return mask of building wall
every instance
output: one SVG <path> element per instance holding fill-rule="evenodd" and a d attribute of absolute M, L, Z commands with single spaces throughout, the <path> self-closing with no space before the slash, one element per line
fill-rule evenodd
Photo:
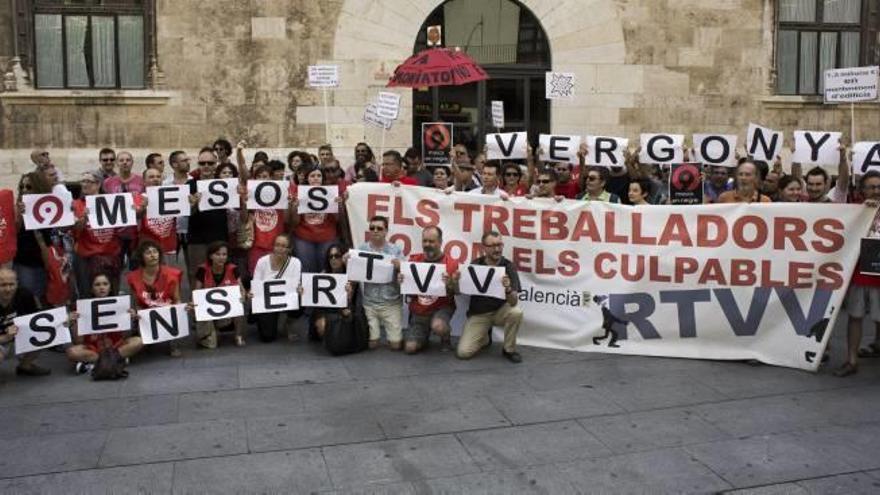
<path fill-rule="evenodd" d="M 365 139 L 378 149 L 383 139 L 379 130 L 365 127 L 361 120 L 365 103 L 383 88 L 393 68 L 410 54 L 421 23 L 442 0 L 254 0 L 246 3 L 239 0 L 160 0 L 156 3 L 159 64 L 164 73 L 164 89 L 157 91 L 102 93 L 38 92 L 0 93 L 0 185 L 9 185 L 30 166 L 27 156 L 31 148 L 44 145 L 67 176 L 95 166 L 98 147 L 136 149 L 136 161 L 150 150 L 195 149 L 222 136 L 281 154 L 292 148 L 312 149 L 329 140 L 345 160 L 355 142 Z M 794 128 L 849 131 L 849 107 L 826 106 L 810 99 L 772 96 L 774 2 L 768 0 L 526 0 L 521 2 L 536 14 L 548 35 L 555 70 L 576 73 L 578 82 L 576 99 L 552 102 L 552 130 L 558 133 L 600 133 L 637 138 L 640 132 L 668 131 L 686 133 L 709 131 L 739 134 L 741 140 L 750 121 L 791 132 Z M 325 136 L 323 94 L 305 87 L 306 66 L 320 62 L 341 65 L 342 87 L 328 93 L 329 136 Z M 386 148 L 410 145 L 411 94 L 404 92 L 401 117 L 384 137 Z M 862 104 L 855 110 L 859 139 L 880 139 L 880 104 Z M 10 14 L 0 7 L 0 64 L 5 64 L 11 54 Z"/>

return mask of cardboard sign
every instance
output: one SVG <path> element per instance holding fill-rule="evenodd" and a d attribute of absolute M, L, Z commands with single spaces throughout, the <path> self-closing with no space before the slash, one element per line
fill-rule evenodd
<path fill-rule="evenodd" d="M 297 213 L 338 213 L 338 204 L 336 200 L 338 196 L 338 186 L 335 185 L 331 186 L 298 186 L 297 190 L 298 206 Z"/>
<path fill-rule="evenodd" d="M 867 275 L 880 275 L 880 238 L 861 238 L 861 247 L 858 262 L 858 269 L 860 273 Z"/>
<path fill-rule="evenodd" d="M 528 136 L 527 132 L 516 132 L 512 133 L 504 133 L 488 134 L 485 136 L 486 160 L 498 160 L 521 159 L 527 158 L 528 142 Z"/>
<path fill-rule="evenodd" d="M 683 163 L 671 165 L 669 181 L 669 192 L 670 204 L 679 205 L 691 205 L 702 204 L 703 200 L 703 189 L 701 168 L 699 163 Z"/>
<path fill-rule="evenodd" d="M 189 187 L 185 185 L 169 185 L 167 186 L 151 186 L 146 189 L 147 201 L 146 215 L 148 219 L 158 218 L 189 216 L 191 213 L 191 206 L 189 202 Z"/>
<path fill-rule="evenodd" d="M 75 223 L 75 217 L 72 208 L 72 198 L 66 195 L 46 194 L 24 194 L 23 198 L 24 208 L 24 221 L 26 230 L 33 230 L 71 226 Z"/>
<path fill-rule="evenodd" d="M 317 88 L 334 88 L 339 86 L 339 66 L 335 65 L 310 65 L 308 68 L 308 82 L 310 87 Z"/>
<path fill-rule="evenodd" d="M 829 69 L 824 72 L 824 103 L 833 103 L 857 102 L 878 100 L 878 74 L 880 74 L 880 67 L 876 66 L 863 67 L 836 69 Z"/>
<path fill-rule="evenodd" d="M 244 315 L 244 308 L 241 300 L 242 296 L 240 287 L 236 285 L 234 286 L 225 286 L 202 289 L 192 291 L 192 297 L 195 315 L 197 321 L 210 321 L 240 316 Z"/>
<path fill-rule="evenodd" d="M 251 303 L 252 312 L 256 314 L 295 310 L 300 309 L 300 296 L 298 290 L 300 284 L 298 280 L 290 278 L 273 279 L 259 280 L 252 281 L 251 289 L 253 296 Z"/>
<path fill-rule="evenodd" d="M 504 268 L 499 266 L 471 265 L 460 265 L 459 290 L 461 294 L 468 295 L 478 295 L 501 299 L 506 299 L 505 291 L 502 280 L 506 273 Z"/>
<path fill-rule="evenodd" d="M 858 175 L 862 175 L 871 170 L 875 170 L 880 171 L 880 142 L 856 142 L 853 148 L 852 173 Z"/>
<path fill-rule="evenodd" d="M 393 120 L 384 118 L 378 115 L 378 109 L 376 103 L 369 103 L 365 108 L 363 119 L 366 124 L 379 128 L 383 128 L 386 130 L 390 130 L 392 126 Z"/>
<path fill-rule="evenodd" d="M 347 274 L 348 280 L 355 282 L 382 283 L 389 283 L 394 281 L 394 267 L 391 262 L 392 258 L 383 254 L 365 251 L 349 250 L 350 256 L 347 266 Z"/>
<path fill-rule="evenodd" d="M 302 306 L 309 307 L 345 308 L 348 304 L 348 298 L 346 290 L 346 286 L 348 279 L 346 275 L 338 274 L 316 274 L 308 273 L 303 275 L 302 280 L 303 295 L 302 293 Z"/>
<path fill-rule="evenodd" d="M 424 166 L 448 166 L 452 164 L 451 155 L 453 144 L 453 124 L 449 123 L 435 123 L 422 123 L 422 155 Z"/>
<path fill-rule="evenodd" d="M 539 138 L 540 154 L 538 159 L 549 162 L 558 162 L 578 164 L 579 160 L 577 155 L 581 142 L 581 136 L 568 136 L 539 134 Z"/>
<path fill-rule="evenodd" d="M 139 325 L 139 333 L 145 345 L 154 344 L 186 337 L 190 334 L 189 319 L 186 313 L 186 304 L 177 304 L 146 309 L 138 311 Z"/>
<path fill-rule="evenodd" d="M 639 161 L 644 164 L 666 164 L 679 163 L 683 161 L 683 146 L 684 136 L 672 134 L 641 134 L 640 141 L 641 151 L 639 157 Z"/>
<path fill-rule="evenodd" d="M 400 270 L 403 278 L 401 285 L 401 295 L 447 296 L 446 284 L 443 279 L 443 274 L 446 273 L 446 265 L 437 263 L 401 262 L 401 266 Z"/>
<path fill-rule="evenodd" d="M 491 115 L 494 128 L 500 129 L 505 127 L 504 103 L 503 101 L 493 100 L 491 103 Z"/>
<path fill-rule="evenodd" d="M 247 186 L 248 196 L 246 205 L 249 210 L 260 210 L 287 209 L 289 205 L 289 181 L 267 180 L 247 180 Z"/>
<path fill-rule="evenodd" d="M 748 127 L 746 140 L 747 152 L 750 157 L 756 160 L 761 160 L 769 163 L 773 163 L 777 156 L 781 156 L 782 148 L 784 143 L 783 138 L 783 133 L 755 124 L 750 123 Z"/>
<path fill-rule="evenodd" d="M 239 209 L 240 205 L 240 199 L 237 189 L 240 180 L 236 178 L 230 178 L 227 179 L 200 180 L 196 182 L 197 190 L 201 195 L 198 205 L 199 211 L 207 211 L 219 209 Z"/>
<path fill-rule="evenodd" d="M 70 331 L 66 324 L 68 320 L 68 313 L 65 306 L 14 318 L 12 323 L 18 328 L 18 332 L 15 336 L 15 354 L 19 355 L 64 344 L 68 344 L 72 342 Z"/>
<path fill-rule="evenodd" d="M 399 114 L 400 100 L 400 95 L 392 92 L 380 92 L 377 97 L 376 103 L 377 107 L 377 115 L 385 119 L 396 120 Z"/>
<path fill-rule="evenodd" d="M 799 131 L 794 131 L 795 148 L 792 157 L 792 162 L 796 163 L 835 166 L 839 165 L 840 155 L 839 147 L 841 132 Z"/>
<path fill-rule="evenodd" d="M 738 139 L 736 135 L 694 134 L 693 137 L 695 160 L 705 165 L 732 167 L 736 167 L 737 163 L 735 152 Z"/>
<path fill-rule="evenodd" d="M 630 144 L 627 138 L 601 136 L 587 136 L 586 140 L 587 148 L 587 154 L 585 158 L 585 164 L 591 166 L 599 166 L 617 168 L 626 166 L 625 159 L 625 152 Z"/>
<path fill-rule="evenodd" d="M 126 296 L 115 297 L 84 299 L 77 300 L 76 309 L 78 314 L 77 325 L 77 332 L 79 336 L 131 330 L 132 326 L 132 318 L 129 312 L 131 305 L 130 297 Z"/>
<path fill-rule="evenodd" d="M 92 229 L 103 229 L 130 226 L 135 226 L 137 223 L 136 212 L 134 204 L 134 199 L 131 193 L 120 193 L 116 194 L 102 194 L 86 196 L 86 206 L 88 210 L 88 220 L 89 224 Z"/>
<path fill-rule="evenodd" d="M 550 100 L 557 99 L 573 99 L 575 95 L 576 77 L 574 73 L 551 72 L 547 72 L 545 76 L 545 97 Z"/>

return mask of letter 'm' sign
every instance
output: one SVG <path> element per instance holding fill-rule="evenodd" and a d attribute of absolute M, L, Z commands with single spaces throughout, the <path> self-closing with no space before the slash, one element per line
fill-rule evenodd
<path fill-rule="evenodd" d="M 394 278 L 394 267 L 391 262 L 392 258 L 379 253 L 363 251 L 349 250 L 350 256 L 347 267 L 347 273 L 348 279 L 355 282 L 386 283 L 392 282 Z"/>
<path fill-rule="evenodd" d="M 303 290 L 302 303 L 303 307 L 317 307 L 340 308 L 347 307 L 348 302 L 346 288 L 348 280 L 347 276 L 343 274 L 321 274 L 305 273 L 302 277 L 302 286 Z"/>
<path fill-rule="evenodd" d="M 202 289 L 192 291 L 192 296 L 195 312 L 196 321 L 210 321 L 240 316 L 244 315 L 244 308 L 241 299 L 242 295 L 239 286 L 225 286 Z"/>
<path fill-rule="evenodd" d="M 131 193 L 119 193 L 115 194 L 103 194 L 88 196 L 85 198 L 88 211 L 88 220 L 89 224 L 92 229 L 101 229 L 130 226 L 135 226 L 137 222 L 134 199 Z"/>
<path fill-rule="evenodd" d="M 460 265 L 459 290 L 461 294 L 470 295 L 478 295 L 501 299 L 506 298 L 502 280 L 505 275 L 505 270 L 503 267 L 480 265 Z"/>
<path fill-rule="evenodd" d="M 334 185 L 330 186 L 301 186 L 297 186 L 297 192 L 298 204 L 297 213 L 338 213 L 338 204 L 335 199 L 338 197 L 338 186 Z"/>
<path fill-rule="evenodd" d="M 94 334 L 131 330 L 132 319 L 129 310 L 131 306 L 130 297 L 126 296 L 114 297 L 87 299 L 81 299 L 76 302 L 76 309 L 78 314 L 77 325 L 77 332 L 79 336 Z"/>
<path fill-rule="evenodd" d="M 485 138 L 485 144 L 487 156 L 486 160 L 496 160 L 523 159 L 527 158 L 528 138 L 527 132 L 515 132 L 511 133 L 501 133 L 487 134 Z"/>
<path fill-rule="evenodd" d="M 154 344 L 186 337 L 190 333 L 188 317 L 186 313 L 186 304 L 173 305 L 151 308 L 138 311 L 140 335 L 145 345 Z"/>
<path fill-rule="evenodd" d="M 666 134 L 641 134 L 640 141 L 641 151 L 639 157 L 640 163 L 647 164 L 664 164 L 679 163 L 683 161 L 683 145 L 684 135 Z"/>
<path fill-rule="evenodd" d="M 64 306 L 54 309 L 14 318 L 13 324 L 18 327 L 18 332 L 15 337 L 15 351 L 17 355 L 60 345 L 67 344 L 72 342 L 70 331 L 66 324 L 68 320 L 68 312 Z"/>
<path fill-rule="evenodd" d="M 196 181 L 197 192 L 201 194 L 198 205 L 199 211 L 207 211 L 219 209 L 239 209 L 240 204 L 237 189 L 240 180 L 234 178 L 227 179 L 201 180 Z"/>
<path fill-rule="evenodd" d="M 191 214 L 191 206 L 188 199 L 190 191 L 188 186 L 184 185 L 166 185 L 162 186 L 151 186 L 146 189 L 147 201 L 146 216 L 150 219 L 158 218 L 188 216 Z"/>

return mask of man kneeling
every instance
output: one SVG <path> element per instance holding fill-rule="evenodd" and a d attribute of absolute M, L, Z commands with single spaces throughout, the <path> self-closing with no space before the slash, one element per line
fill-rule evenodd
<path fill-rule="evenodd" d="M 458 263 L 442 251 L 442 230 L 436 226 L 424 227 L 422 234 L 423 253 L 410 255 L 409 262 L 444 264 L 446 269 L 443 275 L 447 290 L 447 295 L 442 297 L 432 296 L 410 296 L 409 305 L 410 316 L 405 343 L 405 352 L 409 354 L 416 353 L 427 345 L 431 333 L 438 335 L 441 340 L 441 350 L 446 351 L 451 350 L 451 332 L 450 321 L 455 311 L 454 290 L 454 279 L 450 276 L 458 271 Z"/>
<path fill-rule="evenodd" d="M 502 267 L 506 270 L 502 282 L 506 296 L 503 300 L 485 296 L 471 295 L 467 316 L 468 317 L 457 347 L 457 356 L 461 359 L 469 359 L 484 347 L 488 346 L 490 342 L 488 334 L 494 326 L 502 326 L 504 330 L 504 341 L 502 356 L 514 363 L 522 362 L 522 357 L 516 350 L 516 337 L 523 318 L 523 310 L 517 306 L 519 293 L 521 287 L 517 272 L 512 262 L 503 256 L 503 243 L 500 233 L 491 230 L 483 235 L 482 244 L 484 256 L 474 260 L 472 264 Z"/>

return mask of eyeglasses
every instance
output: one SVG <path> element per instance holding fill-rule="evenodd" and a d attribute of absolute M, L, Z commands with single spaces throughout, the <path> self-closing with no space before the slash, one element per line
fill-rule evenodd
<path fill-rule="evenodd" d="M 461 150 L 457 151 L 456 150 L 455 154 L 460 156 L 465 155 L 467 155 L 467 152 L 465 151 L 459 151 Z"/>
<path fill-rule="evenodd" d="M 100 161 L 103 162 L 111 162 L 115 161 L 115 158 L 101 158 Z"/>
<path fill-rule="evenodd" d="M 499 243 L 501 242 L 494 244 L 483 244 L 483 245 L 485 249 L 492 249 L 501 248 L 503 247 L 503 243 Z"/>
<path fill-rule="evenodd" d="M 198 165 L 201 166 L 212 166 L 216 164 L 216 161 L 198 161 Z"/>
<path fill-rule="evenodd" d="M 504 173 L 505 177 L 520 177 L 521 175 L 517 173 L 513 172 L 509 172 L 511 173 Z"/>
<path fill-rule="evenodd" d="M 535 182 L 538 184 L 543 185 L 552 183 L 554 181 L 547 179 L 540 179 Z"/>
<path fill-rule="evenodd" d="M 342 257 L 342 255 L 338 253 L 332 253 L 328 255 L 329 259 L 341 259 Z"/>
<path fill-rule="evenodd" d="M 372 225 L 370 226 L 369 227 L 369 231 L 374 232 L 378 232 L 386 230 L 384 226 Z"/>
<path fill-rule="evenodd" d="M 83 179 L 82 178 L 81 183 L 88 184 L 97 184 L 98 182 L 98 181 L 91 179 Z"/>

